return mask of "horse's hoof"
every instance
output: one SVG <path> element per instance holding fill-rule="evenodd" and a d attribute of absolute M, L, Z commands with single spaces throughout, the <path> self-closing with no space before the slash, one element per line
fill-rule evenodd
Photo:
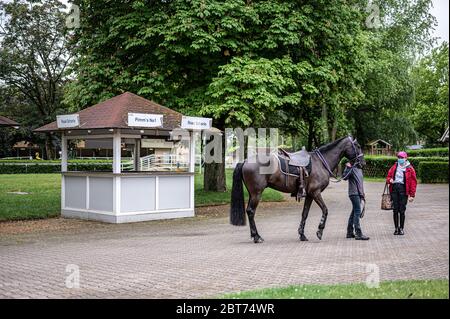
<path fill-rule="evenodd" d="M 323 239 L 322 238 L 322 232 L 321 231 L 317 231 L 316 234 L 319 240 Z"/>
<path fill-rule="evenodd" d="M 258 236 L 257 236 L 253 238 L 254 243 L 263 243 L 264 241 L 264 239 L 262 237 Z"/>
<path fill-rule="evenodd" d="M 300 235 L 300 241 L 308 241 L 307 237 L 304 235 Z"/>

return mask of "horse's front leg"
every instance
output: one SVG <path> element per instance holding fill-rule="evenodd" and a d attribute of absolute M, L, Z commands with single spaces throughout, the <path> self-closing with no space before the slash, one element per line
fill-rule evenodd
<path fill-rule="evenodd" d="M 251 238 L 253 239 L 254 243 L 261 243 L 264 241 L 263 239 L 258 233 L 255 222 L 254 218 L 256 211 L 256 209 L 261 198 L 261 193 L 260 193 L 253 195 L 251 193 L 248 203 L 246 211 L 248 216 L 250 229 Z"/>
<path fill-rule="evenodd" d="M 322 239 L 323 231 L 325 227 L 328 213 L 328 209 L 324 202 L 322 197 L 320 193 L 318 195 L 314 197 L 314 200 L 322 210 L 322 217 L 318 227 L 318 231 L 316 233 L 317 237 L 321 240 Z"/>
<path fill-rule="evenodd" d="M 304 206 L 303 208 L 301 221 L 298 230 L 299 236 L 301 241 L 308 241 L 307 237 L 304 235 L 304 231 L 306 220 L 308 216 L 309 212 L 312 202 L 313 198 L 311 196 L 307 195 L 307 196 L 305 199 Z"/>

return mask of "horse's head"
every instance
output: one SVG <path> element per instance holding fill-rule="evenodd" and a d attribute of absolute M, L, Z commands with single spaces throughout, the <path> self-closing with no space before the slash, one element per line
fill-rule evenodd
<path fill-rule="evenodd" d="M 358 140 L 354 139 L 350 136 L 348 138 L 348 142 L 346 146 L 344 152 L 344 156 L 353 164 L 351 165 L 356 165 L 358 164 L 362 166 L 365 166 L 366 162 L 365 161 L 363 152 L 361 147 L 357 141 Z"/>

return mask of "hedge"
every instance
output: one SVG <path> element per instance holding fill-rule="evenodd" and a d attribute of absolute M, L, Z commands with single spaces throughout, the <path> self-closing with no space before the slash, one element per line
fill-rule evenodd
<path fill-rule="evenodd" d="M 436 157 L 434 156 L 441 157 L 447 157 L 448 159 L 449 153 L 449 148 L 444 147 L 442 148 L 434 148 L 415 150 L 408 150 L 407 152 L 410 157 Z"/>
<path fill-rule="evenodd" d="M 51 163 L 60 164 L 61 160 L 38 160 L 34 159 L 32 160 L 20 159 L 0 159 L 0 164 L 3 163 L 11 163 L 32 164 L 49 164 Z M 67 162 L 72 163 L 90 163 L 88 164 L 95 163 L 112 163 L 112 160 L 100 159 L 91 159 L 87 160 L 81 159 L 71 159 Z"/>
<path fill-rule="evenodd" d="M 0 163 L 0 174 L 13 174 L 36 173 L 57 173 L 61 172 L 61 165 L 57 163 L 44 163 L 38 164 L 34 163 L 30 164 L 20 163 L 16 164 L 12 163 Z M 112 171 L 112 163 L 68 163 L 68 171 Z"/>
<path fill-rule="evenodd" d="M 449 183 L 449 169 L 448 162 L 422 162 L 419 167 L 418 174 L 422 183 L 437 183 L 442 182 Z"/>
<path fill-rule="evenodd" d="M 441 171 L 439 176 L 448 175 L 448 157 L 410 157 L 408 159 L 414 167 L 417 173 L 418 178 L 423 182 L 441 182 L 447 180 L 448 182 L 448 176 L 447 179 L 440 177 L 435 180 L 433 178 L 434 174 L 433 172 L 430 178 L 421 174 L 425 174 L 426 170 L 422 169 L 422 173 L 420 173 L 420 167 L 425 163 L 441 163 L 436 169 Z M 385 178 L 390 167 L 395 163 L 397 159 L 396 157 L 382 156 L 364 156 L 366 163 L 363 169 L 363 172 L 366 177 L 370 177 Z M 341 163 L 341 171 L 343 170 L 343 166 L 347 162 L 344 159 Z M 443 167 L 445 168 L 443 171 Z"/>

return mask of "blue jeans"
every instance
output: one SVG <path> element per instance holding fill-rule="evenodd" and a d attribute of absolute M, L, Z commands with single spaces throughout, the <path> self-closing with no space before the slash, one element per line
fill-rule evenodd
<path fill-rule="evenodd" d="M 348 227 L 347 229 L 348 233 L 353 233 L 354 230 L 357 233 L 361 232 L 360 222 L 361 210 L 361 197 L 358 195 L 350 195 L 349 197 L 352 204 L 353 208 L 348 221 Z"/>

